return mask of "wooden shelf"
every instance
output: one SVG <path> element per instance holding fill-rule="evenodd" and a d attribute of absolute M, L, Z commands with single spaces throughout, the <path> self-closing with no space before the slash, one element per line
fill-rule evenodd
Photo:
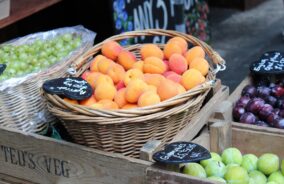
<path fill-rule="evenodd" d="M 61 1 L 62 0 L 11 0 L 11 5 L 10 16 L 1 20 L 0 21 L 0 29 L 12 24 L 22 19 L 31 15 L 44 9 Z"/>

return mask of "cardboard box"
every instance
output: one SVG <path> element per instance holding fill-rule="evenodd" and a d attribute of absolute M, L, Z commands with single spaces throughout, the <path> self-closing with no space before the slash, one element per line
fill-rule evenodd
<path fill-rule="evenodd" d="M 9 16 L 10 14 L 10 0 L 0 0 L 0 20 L 1 20 Z"/>

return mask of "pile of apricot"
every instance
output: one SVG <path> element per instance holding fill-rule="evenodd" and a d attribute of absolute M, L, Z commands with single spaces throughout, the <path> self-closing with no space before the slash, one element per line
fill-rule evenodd
<path fill-rule="evenodd" d="M 89 83 L 94 90 L 93 95 L 88 99 L 81 101 L 70 100 L 65 98 L 68 102 L 82 105 L 97 109 L 128 109 L 153 105 L 183 93 L 205 82 L 205 77 L 209 70 L 209 65 L 205 58 L 205 53 L 201 46 L 196 46 L 189 49 L 186 40 L 180 37 L 172 37 L 166 44 L 163 50 L 154 44 L 145 44 L 141 47 L 139 58 L 133 53 L 125 49 L 115 41 L 107 41 L 102 45 L 101 54 L 95 56 L 91 62 L 89 70 L 85 71 L 81 77 Z"/>

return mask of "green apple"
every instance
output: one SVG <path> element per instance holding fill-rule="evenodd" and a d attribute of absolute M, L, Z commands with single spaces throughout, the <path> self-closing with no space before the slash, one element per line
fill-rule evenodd
<path fill-rule="evenodd" d="M 274 172 L 278 171 L 279 167 L 279 157 L 277 155 L 269 153 L 264 153 L 266 154 L 261 155 L 258 160 L 257 162 L 257 166 L 258 170 L 265 174 L 265 175 L 269 175 L 273 173 Z"/>
<path fill-rule="evenodd" d="M 222 161 L 222 160 L 219 154 L 218 154 L 214 152 L 209 153 L 211 154 L 211 158 L 206 160 L 203 160 L 199 163 L 205 168 L 207 166 L 209 162 L 213 160 L 218 161 Z"/>
<path fill-rule="evenodd" d="M 222 154 L 222 159 L 223 163 L 227 165 L 227 164 L 234 163 L 238 164 L 239 166 L 242 162 L 242 155 L 240 151 L 236 148 L 228 148 L 224 150 Z"/>
<path fill-rule="evenodd" d="M 279 183 L 272 181 L 270 182 L 265 183 L 267 184 L 279 184 Z"/>
<path fill-rule="evenodd" d="M 230 167 L 226 173 L 224 177 L 224 178 L 227 182 L 229 184 L 249 184 L 249 177 L 247 171 L 243 168 L 239 166 L 232 166 L 234 167 Z"/>
<path fill-rule="evenodd" d="M 215 176 L 211 176 L 207 178 L 207 179 L 215 181 L 217 181 L 221 182 L 226 183 L 226 182 L 223 178 Z"/>
<path fill-rule="evenodd" d="M 256 170 L 254 170 L 249 173 L 250 181 L 252 184 L 266 184 L 267 180 L 266 176 L 262 173 Z"/>
<path fill-rule="evenodd" d="M 233 164 L 235 163 L 226 165 L 226 171 L 231 167 L 236 166 L 240 166 L 237 164 Z"/>
<path fill-rule="evenodd" d="M 242 160 L 241 167 L 242 167 L 248 171 L 249 172 L 253 170 L 257 170 L 257 164 L 258 158 L 253 154 L 248 154 L 244 155 Z"/>
<path fill-rule="evenodd" d="M 186 164 L 183 170 L 183 173 L 193 176 L 204 178 L 206 178 L 206 173 L 204 169 L 200 164 L 196 163 L 189 163 L 187 164 Z"/>
<path fill-rule="evenodd" d="M 284 184 L 284 178 L 280 171 L 278 171 L 273 173 L 268 177 L 268 181 L 271 182 L 273 181 L 280 184 Z"/>
<path fill-rule="evenodd" d="M 213 176 L 224 177 L 224 175 L 226 171 L 226 167 L 221 161 L 217 161 L 213 160 L 208 163 L 208 164 L 205 168 L 205 169 L 207 176 Z"/>
<path fill-rule="evenodd" d="M 281 165 L 281 171 L 284 176 L 284 160 L 282 160 Z"/>

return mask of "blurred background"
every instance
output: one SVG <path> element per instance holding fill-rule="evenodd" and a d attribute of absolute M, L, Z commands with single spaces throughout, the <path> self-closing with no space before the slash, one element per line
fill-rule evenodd
<path fill-rule="evenodd" d="M 219 73 L 217 77 L 221 78 L 223 84 L 229 85 L 231 93 L 235 88 L 245 77 L 249 72 L 248 68 L 250 63 L 258 59 L 263 52 L 275 50 L 284 51 L 284 42 L 282 32 L 284 28 L 284 9 L 283 0 L 205 0 L 110 0 L 100 1 L 86 0 L 82 1 L 74 0 L 5 0 L 10 2 L 10 8 L 9 15 L 4 15 L 5 12 L 0 8 L 0 43 L 22 36 L 36 32 L 45 31 L 55 28 L 78 25 L 82 25 L 98 34 L 94 43 L 97 43 L 112 35 L 127 31 L 151 28 L 156 28 L 176 30 L 191 34 L 208 43 L 227 61 L 227 70 Z M 141 42 L 152 42 L 161 43 L 165 42 L 165 38 L 161 37 L 156 37 L 149 39 L 134 40 Z"/>

